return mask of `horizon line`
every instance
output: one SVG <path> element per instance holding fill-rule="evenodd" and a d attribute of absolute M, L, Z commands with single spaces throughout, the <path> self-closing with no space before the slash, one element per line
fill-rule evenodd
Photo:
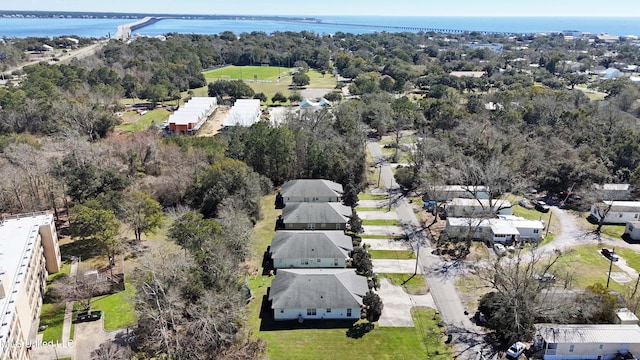
<path fill-rule="evenodd" d="M 30 10 L 0 9 L 0 12 L 13 12 L 50 13 L 71 13 L 94 14 L 109 13 L 107 14 L 136 15 L 145 15 L 149 16 L 160 15 L 189 16 L 244 16 L 267 17 L 301 17 L 310 18 L 327 16 L 334 17 L 404 17 L 411 18 L 434 17 L 469 18 L 570 18 L 619 18 L 640 19 L 640 15 L 631 16 L 627 15 L 526 15 L 501 14 L 483 15 L 448 15 L 444 14 L 432 15 L 390 15 L 368 14 L 318 14 L 314 15 L 308 14 L 255 14 L 213 13 L 181 13 L 165 12 L 149 13 L 145 12 L 97 11 L 69 10 Z"/>

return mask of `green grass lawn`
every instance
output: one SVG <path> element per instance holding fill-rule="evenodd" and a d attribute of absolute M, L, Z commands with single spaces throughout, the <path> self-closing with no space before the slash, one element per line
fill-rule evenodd
<path fill-rule="evenodd" d="M 117 126 L 116 127 L 117 130 L 131 132 L 146 131 L 151 125 L 159 125 L 168 119 L 171 112 L 164 108 L 150 110 L 136 121 L 132 123 L 124 123 Z"/>
<path fill-rule="evenodd" d="M 339 359 L 343 358 L 356 359 L 452 359 L 451 349 L 444 342 L 446 335 L 445 330 L 437 325 L 440 320 L 433 309 L 419 308 L 411 309 L 416 327 L 385 327 L 375 326 L 371 331 L 361 330 L 367 322 L 359 322 L 352 324 L 343 322 L 325 321 L 311 326 L 310 322 L 299 324 L 295 322 L 277 323 L 279 330 L 267 330 L 269 320 L 263 324 L 260 315 L 262 301 L 273 277 L 258 276 L 248 281 L 256 297 L 248 306 L 248 325 L 254 335 L 268 341 L 267 354 L 270 359 L 286 360 L 291 359 L 299 360 L 312 359 Z"/>
<path fill-rule="evenodd" d="M 601 230 L 602 230 L 602 235 L 618 240 L 621 239 L 626 227 L 625 225 L 604 225 Z"/>
<path fill-rule="evenodd" d="M 43 341 L 61 341 L 65 309 L 66 306 L 64 302 L 58 303 L 54 301 L 50 292 L 55 281 L 60 278 L 69 274 L 71 266 L 69 262 L 63 262 L 59 272 L 48 275 L 46 290 L 40 315 L 40 325 L 47 325 L 47 329 L 42 332 L 43 336 Z"/>
<path fill-rule="evenodd" d="M 40 325 L 46 325 L 47 327 L 42 333 L 44 342 L 55 341 L 62 341 L 62 334 L 65 310 L 65 303 L 46 303 L 42 305 L 40 317 Z"/>
<path fill-rule="evenodd" d="M 323 76 L 320 72 L 314 69 L 310 69 L 307 74 L 310 78 L 310 83 L 309 88 L 322 88 L 333 89 L 336 87 L 337 81 L 333 75 L 328 73 Z"/>
<path fill-rule="evenodd" d="M 254 225 L 252 240 L 252 248 L 253 254 L 251 262 L 252 268 L 261 267 L 261 261 L 264 253 L 275 235 L 275 223 L 282 210 L 275 209 L 274 205 L 275 201 L 275 193 L 267 196 L 263 196 L 261 200 L 261 212 L 263 215 L 263 219 Z"/>
<path fill-rule="evenodd" d="M 358 199 L 361 200 L 384 200 L 388 199 L 388 196 L 386 195 L 377 195 L 365 193 L 362 193 L 358 194 Z"/>
<path fill-rule="evenodd" d="M 104 318 L 104 326 L 105 330 L 114 330 L 133 325 L 136 323 L 136 318 L 133 304 L 135 293 L 135 289 L 134 285 L 130 283 L 126 283 L 126 288 L 124 291 L 108 295 L 92 298 L 91 305 L 92 310 L 102 310 Z"/>
<path fill-rule="evenodd" d="M 616 248 L 614 251 L 626 261 L 627 265 L 631 267 L 637 271 L 640 272 L 640 253 L 637 252 L 631 249 L 621 248 Z"/>
<path fill-rule="evenodd" d="M 385 207 L 380 208 L 372 207 L 356 207 L 355 210 L 358 211 L 381 211 L 381 209 L 387 209 L 386 205 Z"/>
<path fill-rule="evenodd" d="M 372 259 L 395 259 L 402 260 L 415 259 L 416 257 L 414 253 L 409 250 L 369 250 L 369 255 L 370 253 Z"/>
<path fill-rule="evenodd" d="M 362 225 L 379 226 L 396 226 L 399 224 L 398 220 L 394 219 L 364 219 L 366 220 L 362 220 Z"/>
<path fill-rule="evenodd" d="M 389 279 L 394 285 L 402 286 L 407 293 L 413 295 L 422 295 L 427 294 L 428 289 L 425 280 L 423 276 L 419 274 L 415 275 L 409 274 L 397 274 L 381 273 L 378 277 Z"/>
<path fill-rule="evenodd" d="M 583 289 L 595 283 L 599 282 L 605 284 L 607 280 L 607 273 L 609 269 L 610 261 L 602 255 L 600 253 L 601 246 L 595 245 L 576 246 L 559 259 L 557 268 L 559 272 L 558 274 L 560 278 L 566 277 L 568 274 L 572 276 L 572 288 Z M 613 280 L 610 283 L 610 288 L 617 290 L 623 288 Z M 614 263 L 612 271 L 617 272 L 622 271 Z"/>
<path fill-rule="evenodd" d="M 231 79 L 239 79 L 249 81 L 254 81 L 254 75 L 257 75 L 257 80 L 277 80 L 278 76 L 284 77 L 290 72 L 297 70 L 293 68 L 270 66 L 239 66 L 231 65 L 220 68 L 204 72 L 205 79 L 209 82 L 228 77 Z"/>

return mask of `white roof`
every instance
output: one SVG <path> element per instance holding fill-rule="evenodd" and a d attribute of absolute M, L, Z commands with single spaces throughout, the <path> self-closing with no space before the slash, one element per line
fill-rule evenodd
<path fill-rule="evenodd" d="M 625 191 L 630 190 L 630 184 L 594 184 L 594 188 L 598 189 L 599 190 L 610 190 Z"/>
<path fill-rule="evenodd" d="M 512 228 L 516 229 L 515 231 L 513 229 L 508 231 L 514 234 L 519 234 L 519 232 L 515 232 L 518 229 L 544 229 L 544 225 L 541 221 L 535 220 L 529 220 L 521 217 L 513 216 L 499 216 L 499 218 L 486 219 L 470 218 L 464 218 L 448 217 L 447 222 L 450 226 L 459 227 L 463 226 L 484 227 L 488 227 L 493 230 L 494 228 L 499 231 L 507 231 L 508 228 Z M 496 234 L 505 234 L 507 233 L 493 231 Z"/>
<path fill-rule="evenodd" d="M 53 221 L 53 215 L 46 213 L 29 214 L 12 216 L 3 218 L 0 222 L 0 282 L 4 288 L 6 297 L 0 298 L 0 354 L 5 346 L 12 320 L 16 313 L 16 299 L 18 295 L 18 290 L 25 282 L 26 271 L 18 272 L 22 265 L 27 266 L 32 256 L 35 242 L 39 234 L 39 228 L 43 225 L 50 225 Z"/>
<path fill-rule="evenodd" d="M 614 325 L 608 324 L 586 325 L 569 325 L 547 324 L 537 324 L 536 327 L 539 333 L 547 343 L 567 343 L 574 344 L 578 343 L 611 344 L 640 344 L 640 327 L 637 325 Z"/>
<path fill-rule="evenodd" d="M 260 117 L 260 99 L 238 99 L 222 123 L 224 127 L 234 126 L 238 125 L 248 127 L 259 121 Z"/>
<path fill-rule="evenodd" d="M 454 198 L 448 202 L 448 206 L 454 205 L 454 206 L 477 207 L 489 208 L 490 206 L 490 199 L 481 199 L 459 198 Z M 503 199 L 494 199 L 491 202 L 493 204 L 493 208 L 497 209 L 498 208 L 509 208 L 513 206 L 510 201 Z"/>
<path fill-rule="evenodd" d="M 616 207 L 625 208 L 640 208 L 640 201 L 604 201 L 602 202 L 608 205 L 611 205 L 612 209 Z"/>
<path fill-rule="evenodd" d="M 214 97 L 194 97 L 185 104 L 168 118 L 168 123 L 172 123 L 179 125 L 197 124 L 201 121 L 204 122 L 204 119 L 210 115 L 217 106 L 217 99 Z"/>
<path fill-rule="evenodd" d="M 500 221 L 499 222 L 495 222 L 490 225 L 493 234 L 500 235 L 520 235 L 520 233 L 516 227 L 514 226 L 512 222 Z"/>

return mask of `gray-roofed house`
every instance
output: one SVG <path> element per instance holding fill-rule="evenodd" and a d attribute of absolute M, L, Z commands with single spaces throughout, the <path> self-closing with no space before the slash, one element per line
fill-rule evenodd
<path fill-rule="evenodd" d="M 355 269 L 279 269 L 269 291 L 269 299 L 275 320 L 330 319 L 350 319 L 355 320 L 360 318 L 362 304 L 362 299 L 369 290 L 366 278 L 356 274 Z"/>
<path fill-rule="evenodd" d="M 290 203 L 284 207 L 282 214 L 278 222 L 280 229 L 291 230 L 344 230 L 349 219 L 352 213 L 351 208 L 340 203 L 334 202 L 313 203 L 298 202 L 294 203 Z"/>
<path fill-rule="evenodd" d="M 282 185 L 280 193 L 282 197 L 282 203 L 285 204 L 292 202 L 340 202 L 342 197 L 343 191 L 342 185 L 329 180 L 317 179 L 299 179 L 295 180 L 291 180 Z"/>
<path fill-rule="evenodd" d="M 636 356 L 640 354 L 640 327 L 636 325 L 613 325 L 609 324 L 601 325 L 569 325 L 547 324 L 537 324 L 536 345 L 541 346 L 544 352 L 542 357 L 546 360 L 573 359 L 599 359 L 606 360 L 619 358 L 632 359 L 635 357 L 616 357 L 620 355 L 632 354 Z"/>
<path fill-rule="evenodd" d="M 343 231 L 276 231 L 276 234 L 272 240 L 270 248 L 270 254 L 273 261 L 274 268 L 344 268 L 346 260 L 353 249 L 352 240 L 350 236 L 345 235 Z"/>

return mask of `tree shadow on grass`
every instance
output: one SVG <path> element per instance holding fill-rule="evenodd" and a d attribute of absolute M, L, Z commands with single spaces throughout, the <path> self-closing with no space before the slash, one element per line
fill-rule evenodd
<path fill-rule="evenodd" d="M 60 246 L 61 253 L 65 254 L 65 256 L 74 256 L 79 257 L 83 260 L 102 255 L 97 241 L 89 239 L 77 239 L 69 243 L 61 245 Z"/>
<path fill-rule="evenodd" d="M 304 322 L 300 323 L 296 320 L 290 320 L 278 321 L 274 320 L 273 311 L 270 307 L 270 303 L 268 299 L 269 290 L 266 295 L 263 296 L 260 314 L 261 322 L 260 327 L 260 331 L 273 331 L 284 330 L 307 329 L 327 329 L 344 328 L 349 329 L 353 327 L 355 322 L 354 320 L 336 320 L 332 319 L 304 320 Z"/>
<path fill-rule="evenodd" d="M 360 323 L 352 325 L 346 332 L 346 336 L 350 338 L 357 339 L 364 337 L 366 334 L 374 329 L 374 324 L 367 322 L 365 323 Z"/>

